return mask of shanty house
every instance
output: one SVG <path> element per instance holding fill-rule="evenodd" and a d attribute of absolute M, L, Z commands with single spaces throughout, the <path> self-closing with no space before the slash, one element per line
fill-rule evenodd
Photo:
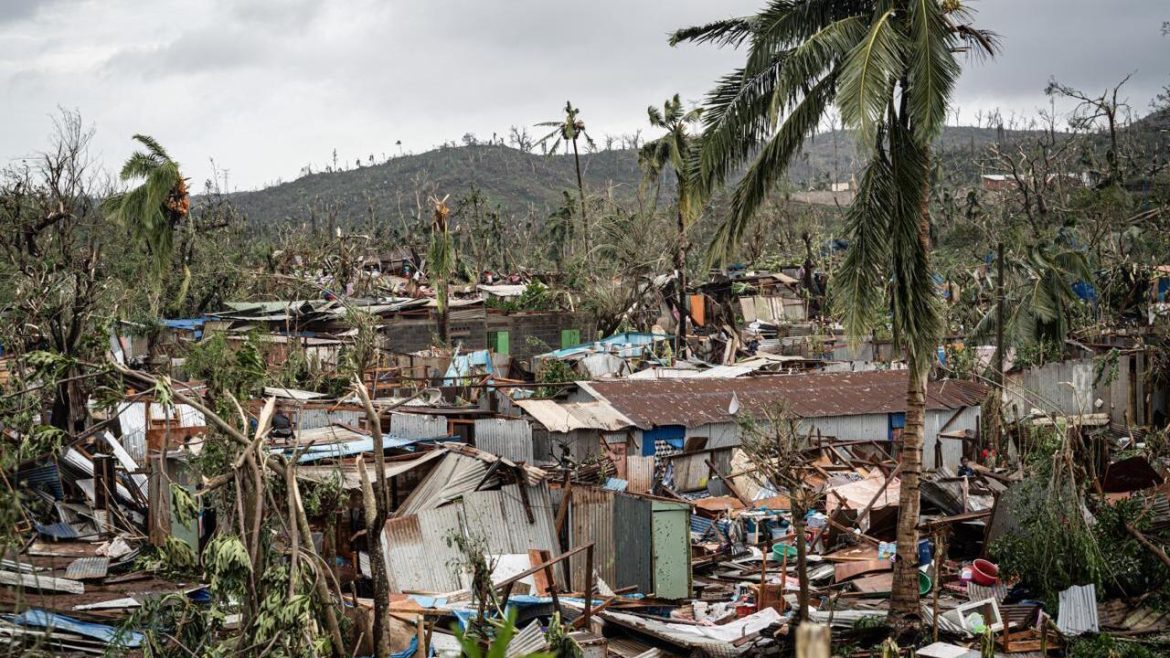
<path fill-rule="evenodd" d="M 598 403 L 611 408 L 610 417 L 627 419 L 631 424 L 626 454 L 646 456 L 670 454 L 681 451 L 688 442 L 710 449 L 740 445 L 741 437 L 740 417 L 746 414 L 759 415 L 779 405 L 804 420 L 806 429 L 843 440 L 894 441 L 905 427 L 906 371 L 872 371 L 862 372 L 765 376 L 727 379 L 676 379 L 579 382 L 577 392 L 570 396 L 569 404 Z M 928 383 L 924 454 L 926 466 L 934 465 L 936 454 L 943 465 L 956 468 L 963 454 L 963 436 L 974 437 L 978 431 L 980 412 L 986 389 L 980 384 L 963 381 L 945 381 Z M 565 417 L 576 417 L 575 409 L 568 409 Z"/>

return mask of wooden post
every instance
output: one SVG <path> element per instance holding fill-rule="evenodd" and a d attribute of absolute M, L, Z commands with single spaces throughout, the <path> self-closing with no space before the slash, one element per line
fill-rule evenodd
<path fill-rule="evenodd" d="M 788 556 L 786 548 L 782 557 L 780 577 L 780 600 L 781 604 L 779 612 L 783 614 L 786 608 L 786 584 L 787 574 Z"/>
<path fill-rule="evenodd" d="M 933 641 L 938 642 L 939 632 L 939 625 L 938 621 L 939 613 L 939 595 L 941 587 L 941 570 L 944 558 L 945 548 L 942 537 L 942 530 L 940 529 L 934 533 L 935 547 L 935 562 L 932 597 L 932 623 Z"/>
<path fill-rule="evenodd" d="M 806 622 L 799 625 L 796 629 L 796 658 L 830 658 L 830 629 L 827 625 Z"/>
<path fill-rule="evenodd" d="M 992 449 L 998 457 L 1001 446 L 1002 436 L 1002 412 L 1003 386 L 1005 382 L 1004 363 L 1005 340 L 1004 258 L 1004 244 L 1000 241 L 997 245 L 997 271 L 996 286 L 997 290 L 996 323 L 996 343 L 994 376 L 996 386 L 993 387 L 993 393 L 996 397 L 996 402 L 993 406 L 994 416 L 992 420 Z"/>
<path fill-rule="evenodd" d="M 592 609 L 592 600 L 594 585 L 593 568 L 594 564 L 593 553 L 593 546 L 591 543 L 586 550 L 586 572 L 584 614 L 583 612 L 584 625 L 587 631 Z"/>

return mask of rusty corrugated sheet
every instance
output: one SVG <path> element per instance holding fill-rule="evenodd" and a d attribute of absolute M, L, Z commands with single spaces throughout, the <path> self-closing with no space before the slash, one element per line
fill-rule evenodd
<path fill-rule="evenodd" d="M 383 552 L 386 558 L 388 575 L 391 591 L 448 592 L 463 588 L 464 584 L 455 567 L 459 557 L 459 550 L 447 544 L 447 534 L 459 531 L 461 510 L 457 505 L 444 508 L 426 511 L 416 515 L 388 520 L 385 526 Z"/>
<path fill-rule="evenodd" d="M 387 520 L 384 533 L 386 556 L 392 591 L 412 590 L 434 592 L 447 592 L 466 586 L 467 576 L 456 569 L 462 558 L 458 549 L 448 543 L 454 534 L 483 541 L 485 551 L 491 555 L 526 554 L 529 549 L 542 549 L 554 554 L 560 552 L 553 527 L 555 510 L 546 485 L 542 483 L 527 490 L 533 521 L 529 521 L 518 485 L 507 485 L 499 490 L 466 493 L 460 501 L 439 508 L 423 511 L 418 514 Z"/>
<path fill-rule="evenodd" d="M 790 412 L 805 418 L 893 413 L 905 411 L 906 371 L 871 371 L 863 372 L 780 375 L 730 379 L 672 379 L 639 381 L 623 380 L 582 383 L 581 387 L 605 401 L 640 428 L 674 425 L 693 427 L 735 420 L 728 412 L 733 399 L 738 400 L 740 414 L 761 412 L 778 403 L 786 404 Z M 979 404 L 986 394 L 986 388 L 973 381 L 930 382 L 927 392 L 927 408 L 932 410 L 953 409 Z"/>
<path fill-rule="evenodd" d="M 643 456 L 627 454 L 626 459 L 626 478 L 629 483 L 627 490 L 631 493 L 648 493 L 653 489 L 655 469 L 655 456 Z"/>
<path fill-rule="evenodd" d="M 571 505 L 569 513 L 570 547 L 575 547 L 590 542 L 594 543 L 593 553 L 594 569 L 607 584 L 615 581 L 615 553 L 613 515 L 613 502 L 615 493 L 607 490 L 582 487 L 574 487 L 571 492 Z M 584 591 L 586 584 L 586 556 L 583 552 L 570 557 L 571 582 L 574 591 Z"/>
<path fill-rule="evenodd" d="M 531 426 L 527 421 L 516 419 L 488 418 L 474 420 L 474 430 L 475 444 L 478 449 L 515 461 L 534 462 L 532 430 Z"/>

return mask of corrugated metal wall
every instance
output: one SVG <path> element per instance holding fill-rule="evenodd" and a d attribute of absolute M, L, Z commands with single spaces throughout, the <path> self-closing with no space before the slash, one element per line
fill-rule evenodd
<path fill-rule="evenodd" d="M 607 581 L 611 588 L 619 588 L 634 585 L 638 587 L 638 592 L 649 593 L 653 591 L 653 561 L 652 506 L 649 500 L 622 494 L 617 494 L 614 498 L 613 516 L 614 524 L 615 546 L 621 557 L 615 564 L 615 581 Z"/>
<path fill-rule="evenodd" d="M 452 505 L 440 509 L 428 510 L 417 515 L 387 520 L 385 528 L 383 551 L 386 557 L 387 568 L 391 591 L 400 592 L 406 590 L 429 592 L 449 592 L 466 587 L 466 579 L 458 571 L 457 564 L 460 558 L 460 552 L 456 547 L 448 545 L 448 536 L 453 531 L 459 531 L 462 510 L 460 505 Z"/>
<path fill-rule="evenodd" d="M 479 449 L 515 461 L 533 462 L 534 458 L 532 426 L 526 421 L 518 419 L 488 418 L 474 420 L 475 445 Z"/>
<path fill-rule="evenodd" d="M 389 433 L 403 438 L 435 438 L 449 436 L 447 419 L 442 416 L 421 414 L 399 413 L 391 413 L 391 420 Z"/>
<path fill-rule="evenodd" d="M 330 426 L 335 423 L 346 424 L 357 428 L 365 419 L 365 413 L 357 410 L 337 410 L 331 411 L 325 408 L 310 408 L 297 411 L 295 419 L 298 429 L 307 430 Z"/>
<path fill-rule="evenodd" d="M 571 506 L 569 516 L 569 530 L 570 547 L 576 547 L 589 542 L 594 542 L 593 556 L 595 569 L 602 579 L 611 584 L 616 579 L 613 504 L 614 492 L 606 490 L 576 487 L 571 490 Z M 586 586 L 586 556 L 583 552 L 570 557 L 571 585 L 575 591 L 582 592 Z"/>
<path fill-rule="evenodd" d="M 555 508 L 545 484 L 527 489 L 534 520 L 529 523 L 518 485 L 507 485 L 499 490 L 468 493 L 460 501 L 413 515 L 388 520 L 385 527 L 384 548 L 392 591 L 450 592 L 465 587 L 470 579 L 457 568 L 464 558 L 458 548 L 448 543 L 454 532 L 468 538 L 483 541 L 486 552 L 493 555 L 526 554 L 530 548 L 547 550 L 554 555 L 560 552 L 554 529 Z"/>
<path fill-rule="evenodd" d="M 628 483 L 628 490 L 632 493 L 649 493 L 653 487 L 655 470 L 655 456 L 642 456 L 628 453 L 626 459 L 626 472 Z"/>
<path fill-rule="evenodd" d="M 1005 414 L 1009 420 L 1028 415 L 1033 407 L 1054 414 L 1074 415 L 1100 412 L 1109 414 L 1112 422 L 1125 424 L 1128 416 L 1131 423 L 1142 424 L 1146 423 L 1145 394 L 1145 354 L 1119 355 L 1116 372 L 1109 382 L 1107 377 L 1096 383 L 1096 363 L 1090 359 L 1052 363 L 1018 372 L 1008 373 L 1008 384 L 1004 396 Z M 1095 406 L 1096 399 L 1101 399 L 1104 404 L 1100 409 Z"/>

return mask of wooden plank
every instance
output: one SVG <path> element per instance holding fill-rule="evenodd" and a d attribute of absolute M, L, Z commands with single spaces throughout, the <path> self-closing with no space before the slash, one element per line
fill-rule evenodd
<path fill-rule="evenodd" d="M 77 581 L 57 578 L 35 574 L 16 573 L 5 571 L 0 571 L 0 584 L 21 587 L 43 591 L 55 591 L 73 594 L 83 594 L 85 590 L 83 583 Z"/>
<path fill-rule="evenodd" d="M 870 573 L 885 571 L 892 571 L 893 563 L 888 560 L 868 560 L 862 561 L 842 563 L 835 566 L 834 582 L 842 582 Z"/>
<path fill-rule="evenodd" d="M 851 582 L 852 586 L 858 591 L 865 594 L 889 594 L 892 590 L 893 573 L 881 573 L 874 575 L 868 576 L 856 579 Z"/>

